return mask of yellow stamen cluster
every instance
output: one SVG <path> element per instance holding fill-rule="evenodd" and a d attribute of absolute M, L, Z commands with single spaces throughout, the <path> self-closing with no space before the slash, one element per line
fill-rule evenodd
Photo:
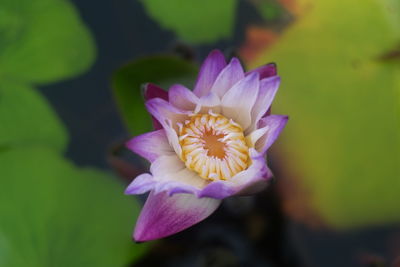
<path fill-rule="evenodd" d="M 221 115 L 210 112 L 209 114 L 195 114 L 183 124 L 179 124 L 179 140 L 182 150 L 182 158 L 187 168 L 198 173 L 200 177 L 209 180 L 227 180 L 243 170 L 247 169 L 249 160 L 248 147 L 241 126 L 233 121 Z"/>

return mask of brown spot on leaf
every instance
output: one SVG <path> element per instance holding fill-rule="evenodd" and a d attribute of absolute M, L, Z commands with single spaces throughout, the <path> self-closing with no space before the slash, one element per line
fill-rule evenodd
<path fill-rule="evenodd" d="M 270 30 L 262 27 L 252 25 L 254 26 L 249 26 L 246 30 L 246 40 L 240 49 L 238 53 L 242 59 L 246 62 L 250 62 L 254 60 L 264 51 L 272 44 L 274 43 L 277 38 L 277 34 Z"/>

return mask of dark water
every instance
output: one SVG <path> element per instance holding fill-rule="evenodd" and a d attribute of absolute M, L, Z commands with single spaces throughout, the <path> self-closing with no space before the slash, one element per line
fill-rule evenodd
<path fill-rule="evenodd" d="M 373 228 L 338 233 L 326 230 L 313 230 L 287 219 L 281 211 L 279 197 L 275 192 L 275 188 L 273 184 L 267 191 L 255 197 L 233 199 L 226 201 L 222 207 L 207 220 L 189 230 L 159 242 L 148 255 L 136 266 L 327 266 L 389 266 L 400 253 L 400 231 L 397 227 Z M 97 48 L 97 58 L 92 68 L 80 77 L 43 87 L 41 89 L 68 128 L 70 139 L 67 156 L 77 164 L 83 166 L 95 166 L 106 169 L 110 168 L 106 159 L 109 148 L 115 143 L 129 136 L 122 124 L 113 100 L 110 82 L 111 73 L 123 64 L 139 57 L 156 53 L 172 51 L 177 47 L 173 33 L 162 29 L 146 15 L 140 3 L 133 0 L 103 1 L 81 1 L 75 0 L 74 3 L 93 35 Z M 202 59 L 210 49 L 217 48 L 228 51 L 242 40 L 244 24 L 259 21 L 248 5 L 240 2 L 238 9 L 238 20 L 235 34 L 232 40 L 205 46 L 194 47 L 194 57 L 198 60 Z"/>

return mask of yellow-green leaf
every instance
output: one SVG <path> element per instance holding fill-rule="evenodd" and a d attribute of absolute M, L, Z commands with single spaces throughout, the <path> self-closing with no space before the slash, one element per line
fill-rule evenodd
<path fill-rule="evenodd" d="M 34 89 L 24 85 L 19 84 L 16 82 L 1 81 L 0 84 L 0 147 L 4 147 L 9 148 L 19 146 L 25 147 L 41 145 L 53 148 L 62 152 L 66 147 L 67 143 L 67 135 L 66 130 L 46 99 L 42 96 Z"/>
<path fill-rule="evenodd" d="M 143 253 L 147 245 L 137 245 L 132 242 L 130 234 L 137 215 L 139 211 L 139 204 L 132 198 L 123 195 L 124 188 L 115 178 L 95 169 L 80 169 L 62 158 L 54 151 L 43 148 L 29 148 L 27 149 L 13 149 L 0 153 L 0 168 L 1 172 L 0 185 L 0 266 L 15 267 L 25 266 L 36 267 L 48 267 L 52 266 L 63 267 L 85 267 L 89 266 L 104 267 L 123 267 Z"/>
<path fill-rule="evenodd" d="M 209 43 L 230 37 L 233 31 L 235 14 L 236 12 L 237 0 L 204 0 L 200 1 L 196 0 L 141 0 L 147 12 L 154 20 L 158 21 L 163 28 L 174 31 L 183 40 L 195 43 Z"/>
<path fill-rule="evenodd" d="M 87 69 L 94 59 L 94 46 L 90 34 L 78 16 L 77 11 L 67 0 L 0 0 L 0 80 L 5 77 L 15 79 L 21 82 L 46 83 L 77 75 Z"/>
<path fill-rule="evenodd" d="M 399 86 L 400 64 L 380 60 L 381 56 L 395 47 L 400 41 L 398 31 L 400 25 L 393 26 L 393 17 L 388 12 L 386 2 L 379 0 L 332 1 L 318 0 L 303 0 L 298 2 L 302 11 L 294 24 L 283 35 L 273 48 L 267 51 L 255 62 L 250 65 L 257 66 L 272 61 L 277 62 L 282 80 L 282 85 L 274 108 L 275 112 L 289 114 L 291 119 L 280 142 L 283 173 L 290 173 L 289 182 L 296 188 L 302 190 L 301 194 L 287 194 L 286 201 L 293 203 L 308 201 L 307 205 L 330 225 L 340 228 L 399 222 L 400 218 L 399 194 L 400 188 L 400 175 Z"/>

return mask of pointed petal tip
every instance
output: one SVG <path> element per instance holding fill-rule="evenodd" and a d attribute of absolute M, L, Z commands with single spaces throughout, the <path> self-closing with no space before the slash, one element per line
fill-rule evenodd
<path fill-rule="evenodd" d="M 230 64 L 237 64 L 237 63 L 241 64 L 241 60 L 240 62 L 239 58 L 235 57 L 232 57 L 229 63 Z"/>
<path fill-rule="evenodd" d="M 142 244 L 148 242 L 146 241 L 150 241 L 151 240 L 146 240 L 141 237 L 141 236 L 136 234 L 136 229 L 134 233 L 133 232 L 132 241 L 136 244 Z"/>
<path fill-rule="evenodd" d="M 124 191 L 124 195 L 130 195 L 129 191 L 130 191 L 128 186 Z"/>
<path fill-rule="evenodd" d="M 142 236 L 137 234 L 136 231 L 135 232 L 132 238 L 133 242 L 137 244 L 141 244 L 146 242 L 150 240 L 145 240 L 143 236 L 142 238 Z"/>
<path fill-rule="evenodd" d="M 148 234 L 144 231 L 139 231 L 135 230 L 138 228 L 135 228 L 134 234 L 132 240 L 133 238 L 133 242 L 134 242 L 137 244 L 142 244 L 151 241 L 163 238 L 167 236 L 169 235 L 162 236 L 164 235 L 152 235 L 150 231 L 149 230 L 150 234 Z"/>
<path fill-rule="evenodd" d="M 144 97 L 146 101 L 147 101 L 154 98 L 160 98 L 166 100 L 168 100 L 168 92 L 163 89 L 160 87 L 152 83 L 145 83 L 143 86 L 144 93 Z"/>
<path fill-rule="evenodd" d="M 226 61 L 224 56 L 222 52 L 218 50 L 212 50 L 208 55 L 201 66 L 193 92 L 199 97 L 207 94 L 210 90 L 215 80 L 219 74 L 226 65 Z"/>
<path fill-rule="evenodd" d="M 132 152 L 139 155 L 140 151 L 139 152 L 138 154 L 137 143 L 138 144 L 137 140 L 138 140 L 140 136 L 135 136 L 124 143 L 125 148 L 126 148 Z"/>
<path fill-rule="evenodd" d="M 280 135 L 282 131 L 285 127 L 288 121 L 289 117 L 290 116 L 284 115 L 277 115 L 273 114 L 275 115 L 269 115 L 260 120 L 259 125 L 260 127 L 264 127 L 268 125 L 269 125 L 270 129 L 264 136 L 260 138 L 259 144 L 256 144 L 257 148 L 258 151 L 262 151 L 259 153 L 264 154 Z"/>
<path fill-rule="evenodd" d="M 262 79 L 272 77 L 277 75 L 278 74 L 277 69 L 277 65 L 274 63 L 269 63 L 252 70 L 246 73 L 248 74 L 245 75 L 248 75 L 254 72 L 258 72 L 260 75 L 260 79 Z"/>
<path fill-rule="evenodd" d="M 225 58 L 224 55 L 221 50 L 217 49 L 213 49 L 208 55 L 207 57 L 214 56 L 221 56 Z"/>
<path fill-rule="evenodd" d="M 274 69 L 277 74 L 277 64 L 275 62 L 272 62 L 268 63 L 265 65 L 272 69 Z"/>
<path fill-rule="evenodd" d="M 282 126 L 286 126 L 285 125 L 288 121 L 289 120 L 289 116 L 287 115 L 280 115 L 281 117 L 282 122 Z"/>
<path fill-rule="evenodd" d="M 255 79 L 260 80 L 260 73 L 256 72 L 253 72 L 249 74 L 248 77 L 249 80 Z"/>
<path fill-rule="evenodd" d="M 225 55 L 218 49 L 214 49 L 209 53 L 203 63 L 203 64 L 202 68 L 204 65 L 204 63 L 208 63 L 205 66 L 209 65 L 211 63 L 218 65 L 220 65 L 221 69 L 226 66 L 226 62 Z"/>

